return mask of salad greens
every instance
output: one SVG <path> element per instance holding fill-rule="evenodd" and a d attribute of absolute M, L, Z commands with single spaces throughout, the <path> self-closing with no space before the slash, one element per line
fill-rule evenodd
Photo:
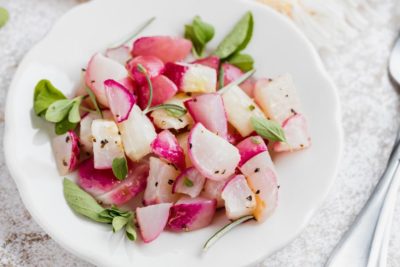
<path fill-rule="evenodd" d="M 8 22 L 9 18 L 9 13 L 5 8 L 1 7 L 0 8 L 0 28 L 2 27 Z"/>
<path fill-rule="evenodd" d="M 239 68 L 243 71 L 245 72 L 249 71 L 253 69 L 254 61 L 252 57 L 250 55 L 246 54 L 236 53 L 228 58 L 228 62 L 233 65 Z"/>
<path fill-rule="evenodd" d="M 205 48 L 207 43 L 213 39 L 215 32 L 213 26 L 203 21 L 202 20 L 199 16 L 195 16 L 193 20 L 192 24 L 189 24 L 185 25 L 185 32 L 184 37 L 187 39 L 191 40 L 193 45 L 193 49 L 195 53 L 198 57 L 202 57 Z"/>

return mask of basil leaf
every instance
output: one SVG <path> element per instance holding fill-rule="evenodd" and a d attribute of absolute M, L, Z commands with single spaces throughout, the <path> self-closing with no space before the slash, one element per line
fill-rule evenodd
<path fill-rule="evenodd" d="M 203 53 L 206 45 L 214 36 L 215 32 L 213 26 L 203 21 L 202 20 L 199 16 L 195 16 L 193 20 L 191 25 L 185 25 L 185 35 L 184 33 L 185 38 L 191 40 L 191 41 L 193 45 L 194 51 L 198 56 L 202 56 Z"/>
<path fill-rule="evenodd" d="M 50 81 L 46 80 L 40 80 L 35 87 L 34 94 L 34 110 L 36 114 L 37 115 L 41 115 L 47 110 L 50 105 L 56 101 L 64 99 L 66 99 L 65 95 L 52 85 Z"/>
<path fill-rule="evenodd" d="M 45 115 L 45 119 L 50 122 L 59 122 L 63 120 L 68 114 L 72 107 L 75 101 L 67 99 L 62 99 L 64 100 L 59 100 L 50 105 L 47 110 Z"/>
<path fill-rule="evenodd" d="M 62 121 L 55 123 L 55 133 L 58 135 L 62 135 L 69 131 L 69 130 L 73 130 L 77 127 L 78 123 L 71 123 L 66 116 Z"/>
<path fill-rule="evenodd" d="M 63 189 L 65 198 L 67 202 L 71 209 L 77 213 L 95 221 L 103 223 L 111 223 L 111 220 L 98 215 L 105 209 L 99 205 L 94 198 L 83 190 L 77 185 L 73 182 L 66 178 L 64 178 L 63 183 Z"/>
<path fill-rule="evenodd" d="M 7 22 L 9 19 L 9 13 L 5 8 L 1 7 L 0 8 L 0 28 L 4 26 Z"/>
<path fill-rule="evenodd" d="M 118 180 L 122 180 L 125 179 L 128 172 L 128 168 L 127 161 L 125 157 L 121 157 L 123 158 L 115 158 L 112 163 L 112 169 L 113 173 Z"/>
<path fill-rule="evenodd" d="M 124 217 L 120 216 L 118 216 L 113 218 L 112 223 L 113 232 L 115 233 L 122 229 L 128 222 L 129 218 Z"/>
<path fill-rule="evenodd" d="M 147 112 L 149 112 L 160 109 L 164 109 L 167 113 L 169 115 L 176 118 L 179 118 L 183 116 L 187 113 L 187 110 L 184 108 L 178 105 L 174 104 L 163 104 L 149 108 Z"/>
<path fill-rule="evenodd" d="M 80 111 L 80 107 L 82 100 L 83 97 L 78 97 L 74 99 L 73 102 L 72 108 L 70 110 L 68 117 L 69 122 L 73 123 L 77 123 L 81 120 Z"/>
<path fill-rule="evenodd" d="M 99 108 L 99 104 L 98 104 L 95 96 L 91 89 L 86 86 L 85 89 L 87 93 L 97 112 L 100 114 L 101 118 L 103 118 L 103 115 L 101 109 Z"/>
<path fill-rule="evenodd" d="M 231 31 L 222 41 L 214 52 L 214 55 L 216 55 L 223 59 L 227 58 L 232 55 L 244 49 L 248 44 L 251 39 L 253 31 L 254 24 L 253 17 L 251 12 L 247 12 L 239 21 L 234 27 Z"/>
<path fill-rule="evenodd" d="M 250 55 L 246 54 L 242 54 L 238 53 L 233 55 L 228 59 L 228 61 L 229 63 L 239 68 L 243 71 L 246 72 L 253 69 L 254 61 L 253 59 Z"/>
<path fill-rule="evenodd" d="M 286 142 L 286 140 L 283 129 L 282 128 L 277 122 L 258 117 L 252 117 L 251 119 L 251 123 L 253 127 L 257 134 L 258 134 L 264 138 L 269 140 L 271 141 L 275 141 Z"/>
<path fill-rule="evenodd" d="M 191 180 L 187 177 L 185 177 L 184 180 L 184 185 L 187 187 L 193 187 L 194 184 L 192 180 Z"/>
<path fill-rule="evenodd" d="M 126 235 L 131 241 L 135 241 L 137 239 L 137 235 L 133 220 L 132 216 L 131 216 L 128 221 L 127 225 L 126 226 Z"/>

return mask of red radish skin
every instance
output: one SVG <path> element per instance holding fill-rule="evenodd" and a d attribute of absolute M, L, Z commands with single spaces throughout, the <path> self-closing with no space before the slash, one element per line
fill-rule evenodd
<path fill-rule="evenodd" d="M 220 208 L 225 206 L 224 201 L 221 196 L 222 191 L 229 180 L 229 178 L 224 180 L 218 181 L 207 179 L 205 183 L 203 193 L 202 191 L 201 196 L 209 199 L 213 199 L 217 201 L 217 208 Z"/>
<path fill-rule="evenodd" d="M 192 47 L 192 43 L 185 39 L 180 37 L 162 36 L 151 36 L 149 37 L 143 37 L 139 38 L 134 42 L 132 52 L 132 56 L 154 56 L 160 58 L 164 63 L 171 62 L 182 61 L 190 54 Z"/>
<path fill-rule="evenodd" d="M 128 118 L 133 106 L 136 102 L 135 96 L 131 93 L 121 84 L 113 80 L 106 80 L 104 83 L 106 91 L 106 94 L 110 109 L 114 116 L 114 119 L 119 123 L 126 120 Z"/>
<path fill-rule="evenodd" d="M 214 216 L 216 209 L 216 201 L 200 197 L 196 198 L 182 197 L 170 210 L 170 214 L 168 222 L 168 227 L 173 231 L 179 232 L 182 231 L 191 231 L 206 227 L 210 224 Z"/>
<path fill-rule="evenodd" d="M 196 122 L 201 123 L 209 130 L 221 137 L 227 139 L 228 129 L 227 115 L 226 115 L 223 101 L 221 95 L 214 93 L 209 94 L 205 94 L 195 97 L 184 102 L 185 106 L 194 120 Z"/>
<path fill-rule="evenodd" d="M 197 123 L 190 132 L 189 139 L 189 157 L 194 166 L 206 177 L 213 180 L 222 180 L 234 174 L 237 166 L 240 161 L 240 155 L 237 148 L 223 138 L 216 135 L 204 127 L 201 123 Z"/>
<path fill-rule="evenodd" d="M 273 148 L 274 151 L 279 152 L 294 151 L 301 150 L 307 148 L 311 145 L 311 140 L 307 125 L 307 122 L 304 116 L 300 114 L 296 114 L 289 118 L 283 123 L 282 127 L 285 134 L 286 139 L 286 143 L 280 142 L 274 143 Z"/>
<path fill-rule="evenodd" d="M 233 65 L 228 63 L 223 63 L 222 66 L 224 81 L 224 86 L 225 86 L 236 80 L 242 76 L 244 74 L 240 69 Z"/>
<path fill-rule="evenodd" d="M 180 176 L 177 177 L 174 184 L 173 188 L 173 192 L 175 193 L 179 193 L 188 195 L 193 198 L 199 196 L 199 195 L 203 188 L 206 178 L 198 171 L 193 167 L 192 167 L 183 171 Z"/>
<path fill-rule="evenodd" d="M 130 48 L 126 45 L 122 45 L 117 47 L 112 48 L 108 48 L 105 53 L 105 56 L 119 63 L 124 66 L 130 58 L 131 57 L 130 52 Z"/>
<path fill-rule="evenodd" d="M 220 63 L 220 61 L 219 57 L 215 56 L 210 56 L 205 58 L 196 60 L 197 61 L 192 62 L 192 64 L 200 64 L 212 68 L 218 72 Z"/>
<path fill-rule="evenodd" d="M 226 184 L 222 192 L 221 196 L 225 204 L 226 214 L 229 219 L 234 220 L 246 215 L 250 215 L 253 214 L 256 204 L 255 194 L 251 190 L 247 183 L 246 178 L 242 175 L 236 175 L 229 180 Z"/>
<path fill-rule="evenodd" d="M 246 178 L 250 187 L 255 194 L 257 206 L 254 212 L 254 215 L 257 220 L 261 222 L 264 221 L 272 215 L 276 208 L 278 204 L 278 191 L 277 175 L 273 164 L 268 151 L 260 153 L 249 160 L 242 166 L 240 168 L 241 171 Z"/>
<path fill-rule="evenodd" d="M 238 149 L 241 156 L 241 160 L 239 164 L 239 167 L 243 165 L 245 163 L 251 158 L 258 154 L 268 150 L 267 146 L 264 141 L 260 136 L 250 136 L 242 141 L 238 144 L 236 146 Z"/>
<path fill-rule="evenodd" d="M 79 139 L 74 131 L 68 131 L 67 133 L 58 136 L 53 139 L 52 144 L 53 149 L 56 162 L 60 175 L 65 175 L 72 171 L 77 167 L 79 156 Z"/>
<path fill-rule="evenodd" d="M 180 197 L 176 194 L 173 194 L 172 190 L 175 179 L 179 173 L 175 168 L 175 167 L 160 159 L 151 156 L 150 161 L 150 170 L 149 175 L 147 179 L 147 184 L 144 195 L 144 204 L 147 205 L 170 202 L 174 202 Z"/>
<path fill-rule="evenodd" d="M 151 80 L 153 88 L 153 96 L 151 106 L 154 106 L 162 104 L 167 101 L 174 97 L 178 90 L 177 86 L 169 79 L 163 75 L 159 75 Z M 139 90 L 139 105 L 143 110 L 147 107 L 150 96 L 150 92 L 148 84 L 144 83 Z"/>
<path fill-rule="evenodd" d="M 135 94 L 135 93 L 137 90 L 137 85 L 134 80 L 130 77 L 127 77 L 123 79 L 118 82 L 121 83 L 130 93 Z"/>
<path fill-rule="evenodd" d="M 140 233 L 144 242 L 148 243 L 156 239 L 161 233 L 164 229 L 168 221 L 169 213 L 172 203 L 160 203 L 162 204 L 157 204 L 149 206 L 136 208 L 136 216 L 139 227 Z"/>
<path fill-rule="evenodd" d="M 181 63 L 174 63 L 170 62 L 165 65 L 165 70 L 164 74 L 172 81 L 176 84 L 178 88 L 181 88 L 183 85 L 183 79 L 186 72 L 189 68 L 189 64 Z"/>
<path fill-rule="evenodd" d="M 104 106 L 108 107 L 108 103 L 104 86 L 104 81 L 109 79 L 113 79 L 117 81 L 120 81 L 128 77 L 128 73 L 124 66 L 115 61 L 104 56 L 97 52 L 91 59 L 88 64 L 87 69 L 85 73 L 85 82 L 88 87 L 92 90 L 96 97 L 98 102 Z"/>
<path fill-rule="evenodd" d="M 164 130 L 158 134 L 156 138 L 151 145 L 153 153 L 158 156 L 168 161 L 173 164 L 180 169 L 185 169 L 185 158 L 183 150 L 180 146 L 175 136 L 168 130 Z"/>
<path fill-rule="evenodd" d="M 161 74 L 164 70 L 164 64 L 159 58 L 152 56 L 139 56 L 132 59 L 132 60 L 127 63 L 127 68 L 130 74 L 133 78 L 139 85 L 143 85 L 147 83 L 145 75 L 138 70 L 138 65 L 140 64 L 145 68 L 150 79 L 154 78 Z"/>

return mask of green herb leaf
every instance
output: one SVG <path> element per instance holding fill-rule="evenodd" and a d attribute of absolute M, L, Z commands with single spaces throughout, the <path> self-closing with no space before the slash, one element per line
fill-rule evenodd
<path fill-rule="evenodd" d="M 225 91 L 234 86 L 238 86 L 239 85 L 251 77 L 256 71 L 255 69 L 254 69 L 247 72 L 240 77 L 236 80 L 230 83 L 222 88 L 218 91 L 218 94 L 223 94 Z"/>
<path fill-rule="evenodd" d="M 69 130 L 73 130 L 77 127 L 78 123 L 71 123 L 68 119 L 68 117 L 65 117 L 62 121 L 55 123 L 55 133 L 58 135 L 62 135 L 69 131 Z"/>
<path fill-rule="evenodd" d="M 255 110 L 255 106 L 253 105 L 249 105 L 248 109 L 251 111 Z"/>
<path fill-rule="evenodd" d="M 9 13 L 5 8 L 1 7 L 0 8 L 0 28 L 2 27 L 8 22 L 9 18 Z"/>
<path fill-rule="evenodd" d="M 74 101 L 69 99 L 63 99 L 52 103 L 48 108 L 45 115 L 45 119 L 50 122 L 54 122 L 54 123 L 62 121 L 67 116 L 71 109 L 74 104 Z"/>
<path fill-rule="evenodd" d="M 243 54 L 237 53 L 228 58 L 228 62 L 233 65 L 234 65 L 239 68 L 243 71 L 246 72 L 253 69 L 254 62 L 253 58 L 249 55 L 247 54 Z"/>
<path fill-rule="evenodd" d="M 44 114 L 50 105 L 59 100 L 66 99 L 65 95 L 52 85 L 50 81 L 46 80 L 42 80 L 37 83 L 37 84 L 35 88 L 34 95 L 34 110 L 36 114 L 36 115 L 40 115 Z"/>
<path fill-rule="evenodd" d="M 184 33 L 185 38 L 191 40 L 196 56 L 202 56 L 203 53 L 207 43 L 213 38 L 215 33 L 214 28 L 213 26 L 203 21 L 202 20 L 199 16 L 195 16 L 193 20 L 191 25 L 185 25 L 185 35 Z"/>
<path fill-rule="evenodd" d="M 63 181 L 64 193 L 65 199 L 72 210 L 79 214 L 89 218 L 95 221 L 103 223 L 111 223 L 111 220 L 98 215 L 105 209 L 99 205 L 94 198 L 83 190 L 77 185 L 73 182 L 66 178 L 65 177 Z"/>
<path fill-rule="evenodd" d="M 176 118 L 179 118 L 183 116 L 187 113 L 187 110 L 184 108 L 178 105 L 174 104 L 163 104 L 156 106 L 152 107 L 147 110 L 147 113 L 152 111 L 160 109 L 164 109 L 167 113 L 169 115 Z"/>
<path fill-rule="evenodd" d="M 127 161 L 125 157 L 121 157 L 123 158 L 115 158 L 112 163 L 112 169 L 113 173 L 118 180 L 122 180 L 125 179 L 128 172 L 128 168 Z"/>
<path fill-rule="evenodd" d="M 144 114 L 146 114 L 149 110 L 150 109 L 153 98 L 153 86 L 150 78 L 148 74 L 147 70 L 142 64 L 138 64 L 137 67 L 138 71 L 144 75 L 145 75 L 146 80 L 148 84 L 149 90 L 149 99 L 146 107 L 143 111 Z"/>
<path fill-rule="evenodd" d="M 114 217 L 112 221 L 113 232 L 115 233 L 122 229 L 128 222 L 129 218 L 120 216 L 116 216 L 118 217 Z"/>
<path fill-rule="evenodd" d="M 215 234 L 208 239 L 204 245 L 203 248 L 204 251 L 208 250 L 211 246 L 217 242 L 220 238 L 224 236 L 224 235 L 235 227 L 249 220 L 253 219 L 255 218 L 251 215 L 246 215 L 226 225 L 215 233 Z"/>
<path fill-rule="evenodd" d="M 88 95 L 96 110 L 100 115 L 103 119 L 103 115 L 101 109 L 100 109 L 96 99 L 96 97 L 90 88 L 86 86 L 85 89 Z"/>
<path fill-rule="evenodd" d="M 224 79 L 225 74 L 224 73 L 224 68 L 222 67 L 222 63 L 219 69 L 219 74 L 218 79 L 219 85 L 219 89 L 223 88 L 225 84 L 223 83 L 225 82 Z"/>
<path fill-rule="evenodd" d="M 72 108 L 70 110 L 68 117 L 69 122 L 73 123 L 77 123 L 81 120 L 80 111 L 79 112 L 80 107 L 83 97 L 78 97 L 74 99 L 73 102 Z"/>
<path fill-rule="evenodd" d="M 248 11 L 239 21 L 234 27 L 231 31 L 223 40 L 218 46 L 214 53 L 216 55 L 223 59 L 227 58 L 232 55 L 246 48 L 252 36 L 254 23 L 252 13 Z"/>
<path fill-rule="evenodd" d="M 193 187 L 194 184 L 192 180 L 191 181 L 188 177 L 184 177 L 184 185 L 187 187 Z"/>
<path fill-rule="evenodd" d="M 277 122 L 258 117 L 252 117 L 251 119 L 251 123 L 253 127 L 257 134 L 258 134 L 264 138 L 269 140 L 271 141 L 275 141 L 286 142 L 286 140 L 283 129 L 282 128 Z"/>
<path fill-rule="evenodd" d="M 131 241 L 135 241 L 137 239 L 137 235 L 135 227 L 133 220 L 133 216 L 131 216 L 128 220 L 128 222 L 126 226 L 126 235 Z"/>

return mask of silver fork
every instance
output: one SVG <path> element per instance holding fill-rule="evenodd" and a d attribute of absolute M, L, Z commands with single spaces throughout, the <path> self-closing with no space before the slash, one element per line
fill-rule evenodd
<path fill-rule="evenodd" d="M 350 228 L 344 235 L 331 254 L 325 266 L 328 267 L 368 267 L 385 266 L 386 250 L 394 206 L 400 182 L 400 172 L 398 172 L 400 161 L 400 130 L 399 128 L 394 146 L 392 150 L 385 170 L 372 194 Z M 391 53 L 389 65 L 389 75 L 395 87 L 399 87 L 400 83 L 400 38 L 398 38 Z"/>

